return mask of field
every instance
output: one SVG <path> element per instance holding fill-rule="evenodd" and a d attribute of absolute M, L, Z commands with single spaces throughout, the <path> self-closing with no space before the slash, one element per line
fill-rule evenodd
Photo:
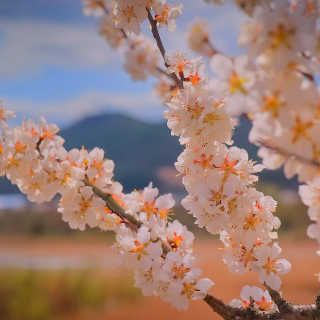
<path fill-rule="evenodd" d="M 25 316 L 10 315 L 9 320 L 22 319 L 26 320 L 45 319 L 52 319 L 52 312 L 50 308 L 53 288 L 57 300 L 62 295 L 65 300 L 54 309 L 60 319 L 75 320 L 124 320 L 130 318 L 142 320 L 157 319 L 171 319 L 188 320 L 197 317 L 204 319 L 217 319 L 205 304 L 200 302 L 192 304 L 189 312 L 179 313 L 172 308 L 156 298 L 142 298 L 137 290 L 132 289 L 132 279 L 113 249 L 109 246 L 110 240 L 105 240 L 100 237 L 75 238 L 61 237 L 40 237 L 0 236 L 0 262 L 2 266 L 0 273 L 0 293 L 9 282 L 11 286 L 24 284 L 28 286 L 23 294 L 16 287 L 9 290 L 8 301 L 18 303 L 24 309 L 35 305 L 42 310 L 44 306 L 39 305 L 39 291 L 50 295 L 44 302 L 47 309 L 39 318 L 32 316 L 33 309 Z M 315 274 L 320 271 L 319 258 L 315 255 L 316 245 L 311 241 L 301 241 L 287 237 L 282 241 L 284 253 L 293 264 L 293 271 L 284 278 L 284 295 L 293 302 L 311 303 L 320 288 L 316 280 Z M 219 242 L 212 240 L 200 240 L 196 246 L 196 252 L 199 259 L 199 263 L 204 270 L 205 275 L 212 277 L 217 284 L 212 293 L 226 301 L 238 296 L 241 286 L 246 283 L 254 284 L 256 280 L 256 275 L 235 276 L 229 272 L 220 260 Z M 29 275 L 29 282 L 8 281 L 8 277 L 21 278 L 21 272 Z M 36 282 L 41 284 L 41 279 L 47 283 L 37 288 Z M 28 304 L 24 306 L 23 299 L 27 296 Z M 51 271 L 41 271 L 45 268 Z M 0 311 L 4 303 L 0 304 Z M 18 297 L 15 292 L 20 292 Z M 66 292 L 70 294 L 69 299 Z"/>

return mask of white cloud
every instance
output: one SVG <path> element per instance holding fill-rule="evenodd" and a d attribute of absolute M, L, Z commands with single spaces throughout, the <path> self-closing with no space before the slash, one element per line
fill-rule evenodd
<path fill-rule="evenodd" d="M 120 65 L 118 55 L 113 50 L 109 49 L 105 42 L 98 34 L 96 24 L 90 26 L 67 24 L 42 20 L 15 20 L 1 19 L 0 24 L 0 76 L 4 77 L 13 76 L 40 69 L 44 66 L 63 66 L 79 68 L 91 68 L 106 65 L 110 68 Z M 185 37 L 186 30 L 196 15 L 206 18 L 210 23 L 217 45 L 222 47 L 221 49 L 229 52 L 235 49 L 236 34 L 243 19 L 243 15 L 233 6 L 229 4 L 222 6 L 205 5 L 203 1 L 185 0 L 183 15 L 177 20 L 178 26 L 176 32 L 171 33 L 163 32 L 166 45 L 169 52 L 177 49 L 186 50 Z"/>
<path fill-rule="evenodd" d="M 117 57 L 99 36 L 94 28 L 50 22 L 35 20 L 16 21 L 6 20 L 0 21 L 0 45 L 0 76 L 15 76 L 20 73 L 33 71 L 46 65 L 55 66 L 60 65 L 72 67 L 97 67 L 108 64 L 111 65 Z"/>
<path fill-rule="evenodd" d="M 108 48 L 104 41 L 98 34 L 96 26 L 89 26 L 66 24 L 55 22 L 50 22 L 43 20 L 10 20 L 2 19 L 0 22 L 0 76 L 15 76 L 20 73 L 36 70 L 46 65 L 56 66 L 61 65 L 71 67 L 90 68 L 108 64 L 108 67 L 113 67 L 115 59 L 119 65 L 116 52 Z M 227 50 L 235 46 L 230 44 L 235 41 L 235 33 L 238 32 L 239 26 L 243 19 L 243 15 L 234 6 L 230 5 L 219 6 L 205 5 L 202 1 L 187 0 L 183 1 L 184 7 L 183 15 L 178 20 L 178 29 L 172 33 L 168 33 L 165 37 L 166 43 L 170 50 L 179 48 L 185 50 L 185 32 L 196 14 L 209 20 L 217 43 Z"/>
<path fill-rule="evenodd" d="M 21 74 L 40 69 L 44 66 L 64 66 L 78 68 L 99 68 L 104 72 L 120 72 L 122 63 L 120 58 L 114 51 L 109 49 L 102 38 L 100 38 L 95 27 L 81 26 L 34 20 L 17 21 L 1 20 L 0 26 L 0 76 L 6 78 L 10 76 L 14 78 Z M 68 123 L 92 113 L 107 111 L 120 111 L 144 119 L 159 119 L 163 109 L 158 100 L 150 91 L 148 84 L 144 93 L 134 93 L 135 86 L 134 84 L 124 92 L 107 92 L 97 91 L 93 88 L 79 96 L 63 101 L 58 95 L 45 103 L 32 102 L 32 91 L 29 101 L 20 101 L 13 96 L 4 99 L 10 108 L 17 110 L 20 115 L 24 113 L 24 117 L 41 113 L 52 121 L 57 121 L 61 123 Z M 185 5 L 184 14 L 177 21 L 178 27 L 175 33 L 160 31 L 164 37 L 164 42 L 169 54 L 175 50 L 187 50 L 185 39 L 185 34 L 188 27 L 194 18 L 195 14 L 208 20 L 212 31 L 214 41 L 219 49 L 230 54 L 237 53 L 236 36 L 244 19 L 243 15 L 233 6 L 229 4 L 220 7 L 204 5 L 202 1 L 186 0 L 181 2 Z"/>
<path fill-rule="evenodd" d="M 136 118 L 147 120 L 158 120 L 163 112 L 163 107 L 159 102 L 158 98 L 154 95 L 152 91 L 147 93 L 121 92 L 106 92 L 92 91 L 65 101 L 56 101 L 44 104 L 42 103 L 35 103 L 28 101 L 22 101 L 14 99 L 3 99 L 6 107 L 16 112 L 20 118 L 26 118 L 30 117 L 37 118 L 42 115 L 50 121 L 57 122 L 64 125 L 93 114 L 97 114 L 105 112 L 116 112 L 128 114 Z"/>

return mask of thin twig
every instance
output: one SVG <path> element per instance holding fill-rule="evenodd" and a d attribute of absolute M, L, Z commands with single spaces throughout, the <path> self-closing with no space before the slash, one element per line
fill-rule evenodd
<path fill-rule="evenodd" d="M 107 206 L 111 211 L 122 219 L 129 227 L 135 231 L 137 231 L 141 225 L 141 222 L 140 222 L 131 215 L 126 213 L 124 209 L 113 199 L 112 194 L 106 193 L 101 190 L 92 184 L 87 180 L 85 181 L 86 185 L 91 187 L 95 195 L 96 195 L 105 201 Z"/>
<path fill-rule="evenodd" d="M 164 46 L 158 29 L 157 22 L 153 17 L 151 12 L 149 8 L 146 8 L 149 22 L 151 27 L 151 31 L 164 62 L 165 67 L 168 68 L 171 66 L 167 63 L 166 51 Z M 183 81 L 179 79 L 177 75 L 174 73 L 170 73 L 169 75 L 175 82 L 180 89 L 184 88 L 183 87 Z"/>

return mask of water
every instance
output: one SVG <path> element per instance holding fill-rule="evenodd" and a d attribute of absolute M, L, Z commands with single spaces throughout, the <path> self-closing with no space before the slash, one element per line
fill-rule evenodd
<path fill-rule="evenodd" d="M 1 194 L 0 197 L 0 210 L 9 210 L 7 209 L 14 210 L 23 208 L 28 205 L 26 204 L 28 203 L 26 199 L 23 195 L 19 194 Z"/>
<path fill-rule="evenodd" d="M 71 269 L 85 269 L 98 267 L 107 268 L 111 268 L 118 267 L 122 264 L 120 258 L 116 256 L 107 256 L 104 258 L 94 259 L 90 259 L 87 257 L 73 257 L 51 256 L 34 256 L 19 254 L 14 254 L 7 252 L 0 252 L 0 268 L 15 268 L 48 270 Z"/>

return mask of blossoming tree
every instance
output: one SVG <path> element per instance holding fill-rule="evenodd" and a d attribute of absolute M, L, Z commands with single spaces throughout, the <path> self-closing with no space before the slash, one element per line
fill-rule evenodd
<path fill-rule="evenodd" d="M 2 107 L 0 111 L 1 130 L 0 145 L 0 173 L 19 187 L 29 200 L 39 203 L 52 200 L 58 193 L 60 197 L 58 210 L 71 228 L 83 230 L 87 227 L 116 232 L 116 247 L 134 271 L 136 285 L 147 296 L 155 295 L 179 309 L 186 309 L 190 300 L 202 300 L 225 319 L 320 319 L 320 297 L 313 306 L 292 305 L 281 296 L 281 276 L 289 272 L 291 265 L 283 256 L 276 236 L 281 222 L 275 215 L 276 201 L 256 189 L 257 175 L 264 167 L 275 169 L 283 166 L 287 178 L 297 175 L 301 184 L 299 192 L 303 202 L 309 207 L 309 216 L 313 222 L 306 233 L 320 242 L 320 140 L 320 99 L 316 76 L 320 69 L 319 0 L 235 0 L 236 5 L 247 14 L 248 20 L 241 31 L 239 41 L 247 53 L 237 57 L 227 57 L 210 40 L 207 23 L 199 20 L 193 24 L 188 34 L 189 47 L 200 56 L 191 59 L 179 52 L 168 54 L 160 35 L 159 28 L 174 30 L 176 20 L 182 13 L 182 5 L 169 4 L 164 0 L 84 0 L 84 13 L 101 16 L 101 34 L 112 48 L 121 50 L 124 60 L 124 68 L 134 80 L 144 80 L 151 76 L 157 79 L 156 91 L 166 107 L 165 116 L 172 134 L 178 137 L 184 149 L 176 161 L 176 169 L 182 176 L 187 195 L 182 201 L 183 207 L 195 217 L 197 225 L 220 237 L 224 247 L 222 259 L 232 273 L 257 272 L 261 287 L 244 286 L 239 297 L 227 305 L 212 294 L 213 281 L 201 277 L 201 270 L 197 268 L 193 251 L 194 235 L 177 220 L 168 219 L 176 203 L 170 194 L 159 196 L 158 189 L 151 184 L 142 190 L 125 194 L 120 183 L 113 179 L 114 162 L 106 158 L 102 149 L 66 149 L 55 125 L 26 121 L 12 129 L 7 121 L 14 114 Z M 245 115 L 253 122 L 249 140 L 258 145 L 263 165 L 257 164 L 248 158 L 247 152 L 233 145 L 232 135 L 239 115 Z M 150 37 L 141 33 L 141 24 L 149 23 Z M 224 1 L 207 0 L 212 4 L 223 4 Z"/>

